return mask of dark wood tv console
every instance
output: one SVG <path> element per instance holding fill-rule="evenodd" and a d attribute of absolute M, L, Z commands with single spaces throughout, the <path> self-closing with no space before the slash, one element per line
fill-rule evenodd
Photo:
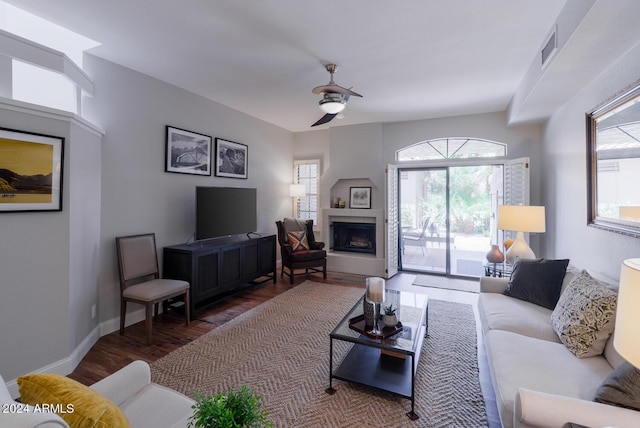
<path fill-rule="evenodd" d="M 240 235 L 206 241 L 201 243 L 187 244 L 164 247 L 163 258 L 163 278 L 186 280 L 190 283 L 190 307 L 191 319 L 199 311 L 232 293 L 248 286 L 256 284 L 256 279 L 266 277 L 262 282 L 271 279 L 276 283 L 276 235 L 253 236 L 250 238 L 244 235 Z"/>

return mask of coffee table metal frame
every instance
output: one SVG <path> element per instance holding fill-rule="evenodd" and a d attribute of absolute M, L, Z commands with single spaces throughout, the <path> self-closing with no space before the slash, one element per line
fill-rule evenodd
<path fill-rule="evenodd" d="M 333 379 L 345 381 L 380 389 L 411 400 L 411 410 L 405 414 L 412 420 L 416 420 L 420 417 L 415 413 L 415 377 L 424 339 L 427 335 L 428 323 L 428 296 L 420 295 L 424 302 L 417 307 L 400 305 L 399 319 L 403 326 L 403 331 L 386 339 L 378 338 L 372 339 L 349 328 L 349 320 L 354 317 L 363 313 L 363 296 L 351 309 L 330 334 L 329 387 L 325 390 L 329 394 L 334 394 Z M 334 340 L 353 343 L 334 371 L 333 360 Z M 387 298 L 395 296 L 397 302 L 400 292 L 395 290 L 387 290 Z M 404 356 L 404 358 L 388 355 L 390 353 Z"/>

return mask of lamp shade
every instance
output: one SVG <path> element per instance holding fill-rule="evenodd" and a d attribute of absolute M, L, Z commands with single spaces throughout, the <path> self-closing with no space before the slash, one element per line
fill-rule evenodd
<path fill-rule="evenodd" d="M 640 206 L 619 206 L 619 219 L 632 220 L 636 221 L 640 220 Z"/>
<path fill-rule="evenodd" d="M 290 196 L 293 197 L 301 197 L 306 195 L 306 186 L 303 184 L 291 184 L 290 187 Z"/>
<path fill-rule="evenodd" d="M 535 232 L 540 233 L 545 232 L 546 228 L 545 219 L 545 206 L 528 206 L 500 205 L 498 208 L 498 228 L 504 230 L 520 232 Z"/>
<path fill-rule="evenodd" d="M 638 334 L 640 327 L 640 258 L 625 260 L 622 264 L 619 287 L 615 328 L 614 346 L 621 356 L 634 366 L 640 369 L 640 340 L 638 340 Z"/>

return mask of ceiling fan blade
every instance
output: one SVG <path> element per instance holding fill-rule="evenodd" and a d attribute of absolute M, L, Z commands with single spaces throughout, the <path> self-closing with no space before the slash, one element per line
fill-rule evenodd
<path fill-rule="evenodd" d="M 316 87 L 311 91 L 315 94 L 336 93 L 353 96 L 361 97 L 363 96 L 355 92 L 350 89 L 345 88 L 335 84 L 327 84 L 329 85 L 324 85 Z"/>
<path fill-rule="evenodd" d="M 324 124 L 330 122 L 333 118 L 337 116 L 337 112 L 336 114 L 331 114 L 327 113 L 321 118 L 313 124 L 310 126 L 312 127 Z"/>

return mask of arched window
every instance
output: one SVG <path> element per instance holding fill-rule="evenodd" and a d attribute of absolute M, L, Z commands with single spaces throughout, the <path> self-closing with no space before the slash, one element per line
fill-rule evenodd
<path fill-rule="evenodd" d="M 403 161 L 431 160 L 454 159 L 483 158 L 486 157 L 505 157 L 507 153 L 507 148 L 506 144 L 496 142 L 487 140 L 472 138 L 440 138 L 417 143 L 411 146 L 401 149 L 396 152 L 396 161 Z"/>

